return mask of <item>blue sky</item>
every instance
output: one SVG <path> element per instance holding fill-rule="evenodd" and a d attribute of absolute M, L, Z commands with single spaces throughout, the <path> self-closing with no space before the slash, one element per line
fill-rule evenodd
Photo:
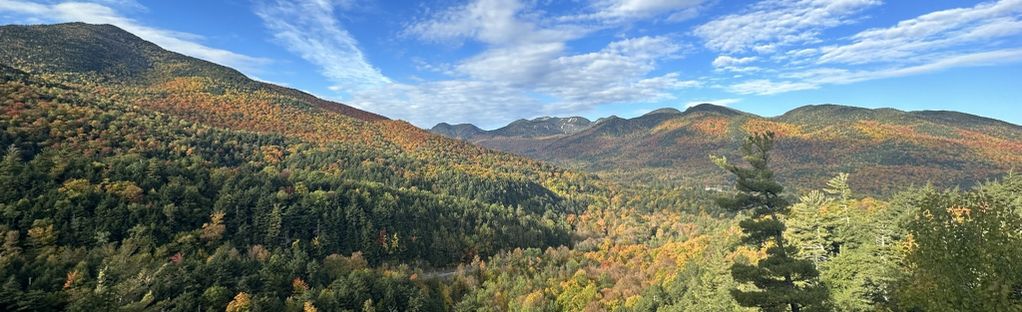
<path fill-rule="evenodd" d="M 316 0 L 135 1 L 127 0 L 57 1 L 0 0 L 0 24 L 49 23 L 75 21 L 113 24 L 171 50 L 237 68 L 253 78 L 289 86 L 424 127 L 443 121 L 454 123 L 470 122 L 490 129 L 520 118 L 578 115 L 594 118 L 612 115 L 633 117 L 660 107 L 684 108 L 694 103 L 711 102 L 771 117 L 804 104 L 833 103 L 868 107 L 892 107 L 907 110 L 937 109 L 962 111 L 1022 124 L 1022 0 L 980 1 L 782 0 L 744 1 L 690 0 L 451 0 L 434 1 Z"/>

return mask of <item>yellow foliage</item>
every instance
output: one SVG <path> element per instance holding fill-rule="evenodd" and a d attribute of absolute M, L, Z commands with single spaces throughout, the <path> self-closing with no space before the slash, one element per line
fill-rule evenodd
<path fill-rule="evenodd" d="M 211 215 L 211 222 L 203 224 L 201 238 L 212 241 L 219 240 L 222 236 L 226 229 L 223 224 L 223 218 L 225 217 L 225 213 L 222 211 L 214 211 Z"/>
<path fill-rule="evenodd" d="M 948 212 L 952 218 L 956 223 L 961 224 L 965 222 L 971 215 L 973 209 L 966 207 L 954 206 L 956 207 L 951 207 L 947 209 Z"/>
<path fill-rule="evenodd" d="M 227 312 L 247 312 L 251 310 L 251 300 L 250 295 L 244 292 L 239 292 L 228 304 L 225 310 Z"/>
<path fill-rule="evenodd" d="M 305 303 L 304 301 L 303 310 L 305 312 L 318 312 L 318 310 L 311 302 L 307 301 Z"/>
<path fill-rule="evenodd" d="M 70 198 L 75 198 L 80 196 L 95 189 L 95 187 L 91 185 L 89 181 L 85 179 L 72 179 L 65 182 L 58 190 L 60 192 L 66 194 Z"/>
<path fill-rule="evenodd" d="M 114 182 L 106 182 L 102 184 L 104 190 L 129 202 L 139 202 L 142 198 L 143 190 L 133 182 L 129 181 L 118 181 Z"/>

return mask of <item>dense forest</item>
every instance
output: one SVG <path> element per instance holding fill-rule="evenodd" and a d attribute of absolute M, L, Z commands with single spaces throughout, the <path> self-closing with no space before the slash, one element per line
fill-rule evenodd
<path fill-rule="evenodd" d="M 721 189 L 620 183 L 436 136 L 402 123 L 285 88 L 252 81 L 227 68 L 171 53 L 109 25 L 0 26 L 0 219 L 0 310 L 9 311 L 706 311 L 753 311 L 736 293 L 764 287 L 734 272 L 737 267 L 762 267 L 775 261 L 778 250 L 768 242 L 750 243 L 749 220 L 763 220 L 762 211 L 720 204 L 743 196 L 742 161 L 716 171 L 730 186 Z M 1015 311 L 1022 304 L 1022 241 L 1022 177 L 1004 172 L 1004 177 L 966 190 L 906 186 L 891 196 L 862 192 L 849 185 L 857 177 L 835 171 L 829 180 L 809 188 L 768 187 L 778 204 L 776 221 L 768 230 L 786 243 L 782 260 L 808 267 L 805 282 L 820 290 L 812 306 L 823 311 Z M 776 145 L 770 161 L 785 162 L 785 144 Z M 733 142 L 727 155 L 742 155 L 741 142 Z M 765 157 L 751 166 L 769 172 Z M 773 173 L 764 173 L 756 179 L 773 181 Z M 38 46 L 61 47 L 39 51 Z"/>

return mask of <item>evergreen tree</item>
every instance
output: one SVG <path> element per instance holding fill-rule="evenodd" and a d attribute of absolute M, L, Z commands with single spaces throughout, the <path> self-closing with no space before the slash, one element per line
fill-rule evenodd
<path fill-rule="evenodd" d="M 732 296 L 741 306 L 758 307 L 765 311 L 781 311 L 788 307 L 794 312 L 806 310 L 826 310 L 830 304 L 828 290 L 818 280 L 819 273 L 811 261 L 793 257 L 797 250 L 785 241 L 783 234 L 785 226 L 780 216 L 787 213 L 790 203 L 782 195 L 784 188 L 774 180 L 773 173 L 768 165 L 769 153 L 773 146 L 774 133 L 768 132 L 749 136 L 742 145 L 743 158 L 750 166 L 746 167 L 730 164 L 725 157 L 712 157 L 716 164 L 736 176 L 736 187 L 738 192 L 734 197 L 718 199 L 718 205 L 725 209 L 735 211 L 751 211 L 751 217 L 740 222 L 740 226 L 745 234 L 744 242 L 758 248 L 766 247 L 767 256 L 754 265 L 735 262 L 731 269 L 733 278 L 740 283 L 751 283 L 751 289 L 732 289 Z"/>

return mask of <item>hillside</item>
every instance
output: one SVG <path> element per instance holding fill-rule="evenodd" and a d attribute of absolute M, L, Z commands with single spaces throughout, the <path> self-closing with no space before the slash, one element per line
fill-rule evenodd
<path fill-rule="evenodd" d="M 648 183 L 714 186 L 725 182 L 707 156 L 711 154 L 735 157 L 736 141 L 747 133 L 770 130 L 779 134 L 777 162 L 778 174 L 782 180 L 803 188 L 818 185 L 838 172 L 850 172 L 853 186 L 868 193 L 886 194 L 904 185 L 968 186 L 997 177 L 1022 163 L 1022 127 L 996 120 L 956 112 L 938 111 L 905 112 L 893 109 L 869 109 L 836 105 L 810 105 L 792 110 L 778 117 L 766 118 L 711 104 L 701 104 L 682 111 L 662 109 L 631 119 L 612 117 L 602 119 L 582 131 L 542 137 L 502 134 L 495 131 L 486 131 L 459 138 L 484 146 L 583 169 L 624 181 L 639 181 Z"/>
<path fill-rule="evenodd" d="M 280 310 L 293 282 L 330 292 L 348 291 L 346 287 L 326 288 L 328 284 L 362 283 L 357 298 L 328 294 L 349 301 L 323 300 L 320 307 L 355 308 L 370 298 L 398 311 L 440 305 L 421 298 L 440 298 L 407 278 L 408 266 L 394 274 L 372 268 L 412 264 L 425 269 L 449 267 L 512 248 L 572 245 L 571 233 L 564 216 L 584 210 L 601 188 L 587 177 L 521 157 L 491 151 L 431 134 L 410 125 L 284 87 L 253 81 L 233 69 L 167 51 L 111 25 L 72 24 L 0 27 L 0 146 L 4 146 L 0 190 L 1 231 L 7 235 L 0 268 L 7 283 L 0 292 L 0 310 L 16 310 L 26 305 L 85 304 L 89 309 L 140 308 L 197 310 L 196 291 L 219 306 L 227 303 L 221 292 L 246 291 L 269 302 L 266 309 Z M 102 286 L 105 277 L 119 294 L 91 291 Z M 136 276 L 160 285 L 134 285 Z M 101 300 L 118 306 L 94 306 Z"/>

